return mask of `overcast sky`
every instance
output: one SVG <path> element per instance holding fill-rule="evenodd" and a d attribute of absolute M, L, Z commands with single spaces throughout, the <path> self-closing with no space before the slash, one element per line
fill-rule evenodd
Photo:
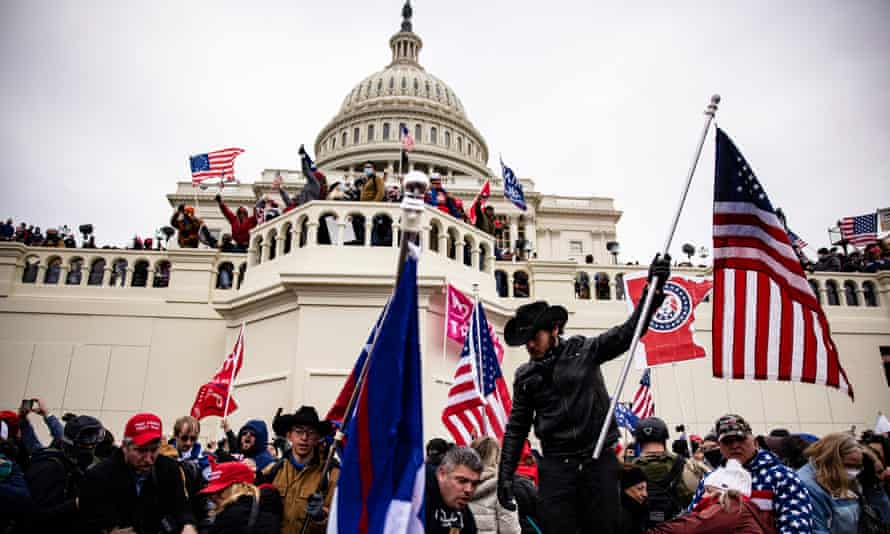
<path fill-rule="evenodd" d="M 553 2 L 455 0 L 415 2 L 414 28 L 425 43 L 420 58 L 425 68 L 451 85 L 488 143 L 493 167 L 499 151 L 520 176 L 533 178 L 539 190 L 550 193 L 612 196 L 624 214 L 617 230 L 626 258 L 646 261 L 662 245 L 703 121 L 702 111 L 714 91 L 724 96 L 717 120 L 745 154 L 773 202 L 785 209 L 791 227 L 813 246 L 827 243 L 826 228 L 843 216 L 871 212 L 890 203 L 890 1 L 711 2 L 633 2 L 633 8 L 588 0 Z M 388 38 L 399 29 L 401 1 L 122 1 L 0 1 L 0 175 L 0 215 L 48 227 L 94 223 L 99 243 L 123 244 L 132 234 L 150 235 L 170 217 L 165 195 L 189 177 L 187 155 L 229 146 L 246 148 L 235 169 L 241 182 L 253 182 L 264 168 L 296 168 L 296 145 L 310 145 L 356 83 L 389 63 Z M 709 245 L 714 147 L 709 139 L 674 243 L 677 256 L 682 242 Z"/>

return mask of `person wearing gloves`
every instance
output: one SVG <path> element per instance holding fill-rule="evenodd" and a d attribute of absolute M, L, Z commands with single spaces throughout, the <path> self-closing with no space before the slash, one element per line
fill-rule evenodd
<path fill-rule="evenodd" d="M 514 382 L 512 408 L 505 430 L 498 482 L 498 499 L 506 509 L 514 510 L 513 479 L 526 438 L 533 424 L 543 449 L 538 468 L 540 477 L 538 511 L 544 532 L 613 533 L 619 507 L 618 476 L 619 466 L 616 456 L 607 452 L 618 442 L 619 432 L 614 420 L 608 425 L 604 451 L 598 460 L 591 457 L 611 403 L 600 366 L 629 350 L 637 322 L 641 320 L 647 325 L 664 299 L 663 287 L 670 275 L 670 257 L 656 256 L 649 269 L 649 284 L 646 290 L 655 290 L 654 300 L 647 316 L 641 317 L 642 307 L 637 307 L 626 322 L 595 337 L 573 336 L 565 339 L 562 334 L 569 315 L 565 308 L 540 301 L 521 306 L 505 326 L 505 339 L 509 346 L 525 346 L 531 360 L 517 368 Z M 654 288 L 651 283 L 657 276 L 658 284 Z"/>
<path fill-rule="evenodd" d="M 801 481 L 809 492 L 812 503 L 813 534 L 856 533 L 861 511 L 857 492 L 862 492 L 857 479 L 862 470 L 863 460 L 862 446 L 849 433 L 833 433 L 825 436 L 806 450 L 805 454 L 810 461 L 798 471 Z"/>
<path fill-rule="evenodd" d="M 724 466 L 709 474 L 703 481 L 705 492 L 692 511 L 673 520 L 660 523 L 647 531 L 648 534 L 719 534 L 726 533 L 757 534 L 774 534 L 776 530 L 771 518 L 750 501 L 752 490 L 752 477 L 736 459 L 729 459 Z"/>
<path fill-rule="evenodd" d="M 497 500 L 496 496 L 497 478 L 497 467 L 500 454 L 500 447 L 496 439 L 489 436 L 474 439 L 470 447 L 478 453 L 483 465 L 483 471 L 480 476 L 480 482 L 475 491 L 469 505 L 475 520 L 478 532 L 482 534 L 520 534 L 521 528 L 517 511 L 506 510 Z"/>
<path fill-rule="evenodd" d="M 222 534 L 248 532 L 258 534 L 276 534 L 280 532 L 282 511 L 281 499 L 277 489 L 268 485 L 258 487 L 253 484 L 255 475 L 252 469 L 240 462 L 227 462 L 218 464 L 212 470 L 210 476 L 211 482 L 199 492 L 213 503 L 213 508 L 208 517 L 199 526 L 199 533 L 204 534 Z"/>

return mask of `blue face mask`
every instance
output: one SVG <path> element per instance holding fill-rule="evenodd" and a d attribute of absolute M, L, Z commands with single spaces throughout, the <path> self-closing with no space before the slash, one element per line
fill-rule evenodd
<path fill-rule="evenodd" d="M 373 169 L 364 169 L 364 172 L 365 176 L 370 178 L 370 177 L 374 176 L 375 173 Z"/>

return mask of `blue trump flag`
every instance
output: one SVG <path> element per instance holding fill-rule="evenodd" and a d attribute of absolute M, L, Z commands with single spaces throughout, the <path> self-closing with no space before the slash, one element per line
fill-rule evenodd
<path fill-rule="evenodd" d="M 366 378 L 360 390 L 355 413 L 346 426 L 347 444 L 342 456 L 342 464 L 332 506 L 327 532 L 341 534 L 423 533 L 424 459 L 422 412 L 421 362 L 418 328 L 417 285 L 417 260 L 409 256 L 377 335 L 377 340 L 370 357 Z"/>
<path fill-rule="evenodd" d="M 511 169 L 505 165 L 501 159 L 500 163 L 502 170 L 502 175 L 504 182 L 504 196 L 508 199 L 518 208 L 523 211 L 526 211 L 527 207 L 525 202 L 523 189 L 518 179 L 515 175 L 512 169 Z"/>

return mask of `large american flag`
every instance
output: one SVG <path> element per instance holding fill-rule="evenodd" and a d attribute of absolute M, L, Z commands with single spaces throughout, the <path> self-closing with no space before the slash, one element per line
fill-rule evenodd
<path fill-rule="evenodd" d="M 651 378 L 650 369 L 646 369 L 643 373 L 640 380 L 640 384 L 635 394 L 631 407 L 631 411 L 638 419 L 642 419 L 654 416 L 655 410 L 655 406 L 651 391 Z"/>
<path fill-rule="evenodd" d="M 839 221 L 840 230 L 843 238 L 853 245 L 860 246 L 876 241 L 877 235 L 877 213 L 856 216 L 845 217 Z"/>
<path fill-rule="evenodd" d="M 747 162 L 728 136 L 717 128 L 714 206 L 713 376 L 743 379 L 792 381 L 823 384 L 847 391 L 852 399 L 853 391 L 840 364 L 837 350 L 831 338 L 827 320 L 806 278 L 783 225 L 776 215 L 768 197 Z"/>
<path fill-rule="evenodd" d="M 470 322 L 470 329 L 465 341 L 455 374 L 442 415 L 442 420 L 458 445 L 467 445 L 475 438 L 488 435 L 501 440 L 512 406 L 511 398 L 500 367 L 481 303 L 476 303 Z"/>
<path fill-rule="evenodd" d="M 228 148 L 207 153 L 190 156 L 190 166 L 193 184 L 197 184 L 209 179 L 221 179 L 224 181 L 235 181 L 234 164 L 234 159 L 245 151 L 240 148 Z"/>

